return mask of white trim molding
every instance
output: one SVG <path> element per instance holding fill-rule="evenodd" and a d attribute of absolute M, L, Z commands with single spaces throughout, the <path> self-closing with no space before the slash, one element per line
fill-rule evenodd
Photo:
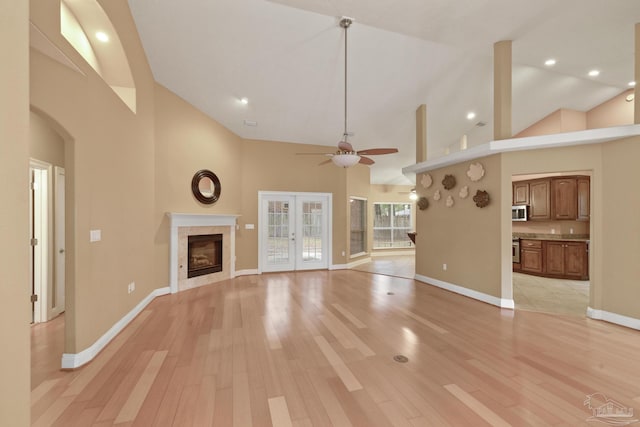
<path fill-rule="evenodd" d="M 628 125 L 586 130 L 547 135 L 513 138 L 502 140 L 492 141 L 444 156 L 408 166 L 402 169 L 403 174 L 408 175 L 421 173 L 451 165 L 460 163 L 495 154 L 516 151 L 563 147 L 601 143 L 624 138 L 640 135 L 640 124 Z"/>
<path fill-rule="evenodd" d="M 166 214 L 170 220 L 170 274 L 169 280 L 171 293 L 178 293 L 178 251 L 179 247 L 178 230 L 179 227 L 218 226 L 226 226 L 230 227 L 230 247 L 231 257 L 230 268 L 230 278 L 235 278 L 235 242 L 236 220 L 240 215 L 234 214 L 191 214 L 167 212 Z"/>
<path fill-rule="evenodd" d="M 79 353 L 72 354 L 68 353 L 63 353 L 61 363 L 62 369 L 75 369 L 84 365 L 94 359 L 96 355 L 102 351 L 112 339 L 116 336 L 154 299 L 159 296 L 165 295 L 170 293 L 170 287 L 162 287 L 154 290 L 114 325 L 92 345 Z"/>
<path fill-rule="evenodd" d="M 601 320 L 616 324 L 622 326 L 638 330 L 640 330 L 640 319 L 630 317 L 602 310 L 594 309 L 588 306 L 587 311 L 587 317 L 597 320 Z"/>
<path fill-rule="evenodd" d="M 430 285 L 456 293 L 468 297 L 502 308 L 514 310 L 515 306 L 513 299 L 508 299 L 500 298 L 477 291 L 468 288 L 425 276 L 417 274 L 415 276 L 415 280 Z"/>

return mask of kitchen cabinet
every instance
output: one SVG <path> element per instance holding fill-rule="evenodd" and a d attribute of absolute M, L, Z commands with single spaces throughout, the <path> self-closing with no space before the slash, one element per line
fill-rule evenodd
<path fill-rule="evenodd" d="M 523 272 L 528 272 L 540 274 L 544 272 L 543 266 L 542 241 L 538 240 L 529 240 L 521 239 L 520 270 Z"/>
<path fill-rule="evenodd" d="M 590 176 L 566 176 L 514 182 L 513 187 L 513 205 L 529 205 L 529 221 L 545 221 L 568 220 L 588 221 L 590 217 Z"/>
<path fill-rule="evenodd" d="M 538 240 L 521 239 L 520 246 L 521 247 L 519 272 L 548 277 L 569 279 L 576 280 L 588 280 L 588 243 L 584 241 Z"/>
<path fill-rule="evenodd" d="M 544 274 L 547 276 L 581 280 L 588 280 L 588 246 L 586 242 L 556 241 L 544 241 L 543 250 L 545 262 Z"/>
<path fill-rule="evenodd" d="M 577 211 L 577 220 L 590 220 L 590 177 L 578 177 L 577 180 L 577 196 L 578 200 Z"/>
<path fill-rule="evenodd" d="M 530 196 L 529 220 L 537 221 L 542 220 L 551 220 L 551 201 L 550 197 L 551 187 L 551 179 L 543 179 L 541 180 L 537 180 L 529 181 Z"/>
<path fill-rule="evenodd" d="M 555 220 L 575 220 L 577 217 L 578 204 L 577 197 L 577 178 L 556 178 L 551 181 L 551 191 L 553 195 L 552 206 L 552 218 Z"/>
<path fill-rule="evenodd" d="M 529 194 L 530 192 L 529 187 L 529 183 L 526 181 L 522 182 L 513 182 L 513 198 L 512 205 L 529 205 Z"/>

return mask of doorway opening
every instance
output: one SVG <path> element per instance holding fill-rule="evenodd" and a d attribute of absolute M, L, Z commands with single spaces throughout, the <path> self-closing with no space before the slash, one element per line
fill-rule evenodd
<path fill-rule="evenodd" d="M 591 193 L 590 188 L 591 171 L 573 171 L 512 176 L 512 258 L 513 274 L 512 278 L 513 298 L 516 309 L 586 317 L 590 293 L 589 270 Z"/>

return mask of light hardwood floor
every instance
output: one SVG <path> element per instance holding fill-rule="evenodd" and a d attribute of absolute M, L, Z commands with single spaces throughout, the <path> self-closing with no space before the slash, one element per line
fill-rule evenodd
<path fill-rule="evenodd" d="M 52 371 L 32 389 L 32 418 L 34 426 L 254 426 L 552 426 L 595 425 L 586 420 L 593 414 L 584 404 L 586 397 L 597 392 L 640 412 L 640 332 L 584 318 L 504 310 L 411 280 L 354 271 L 343 270 L 247 276 L 155 299 L 91 364 L 72 372 Z M 407 364 L 394 361 L 395 355 L 407 356 Z"/>
<path fill-rule="evenodd" d="M 412 279 L 415 277 L 415 255 L 394 255 L 392 256 L 380 256 L 372 257 L 370 262 L 361 264 L 353 268 L 354 270 L 405 278 Z"/>

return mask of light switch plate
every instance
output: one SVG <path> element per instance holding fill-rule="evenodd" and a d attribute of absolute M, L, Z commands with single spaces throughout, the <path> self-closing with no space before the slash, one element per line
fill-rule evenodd
<path fill-rule="evenodd" d="M 101 240 L 101 230 L 90 230 L 90 242 L 96 242 Z"/>
<path fill-rule="evenodd" d="M 254 224 L 245 224 L 245 229 L 250 230 L 254 229 L 255 228 Z"/>

